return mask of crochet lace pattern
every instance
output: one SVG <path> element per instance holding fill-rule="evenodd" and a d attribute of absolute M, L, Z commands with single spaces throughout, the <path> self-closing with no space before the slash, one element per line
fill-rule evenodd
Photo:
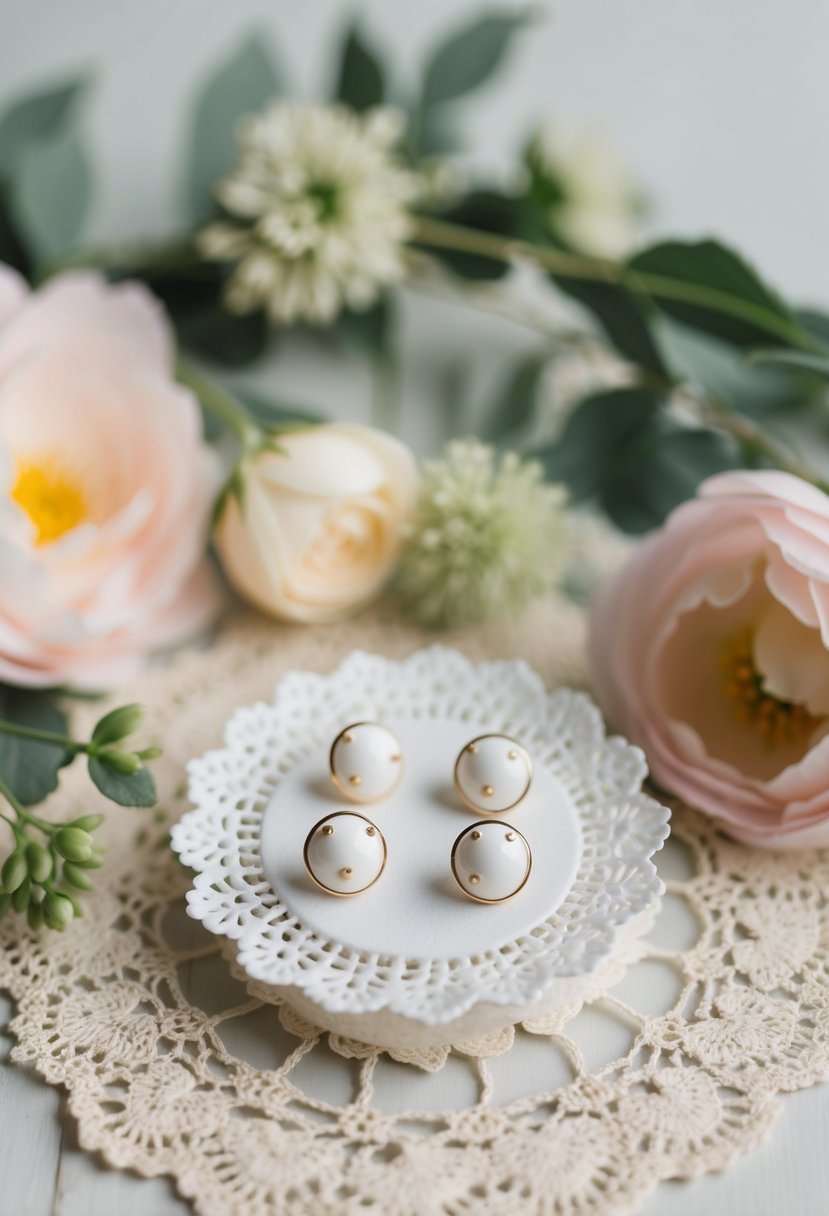
<path fill-rule="evenodd" d="M 118 699 L 141 700 L 166 754 L 157 766 L 160 812 L 107 809 L 108 858 L 86 903 L 86 915 L 66 933 L 33 935 L 17 917 L 0 923 L 0 983 L 16 1000 L 14 1060 L 66 1089 L 82 1146 L 116 1167 L 170 1177 L 202 1216 L 306 1216 L 450 1214 L 592 1216 L 631 1212 L 662 1178 L 686 1178 L 720 1168 L 758 1142 L 779 1110 L 778 1094 L 829 1078 L 829 857 L 753 851 L 726 839 L 700 814 L 675 806 L 671 841 L 656 861 L 666 884 L 665 903 L 680 901 L 692 930 L 683 944 L 665 944 L 660 918 L 641 944 L 642 965 L 669 969 L 675 982 L 668 1009 L 637 1008 L 616 991 L 624 965 L 601 971 L 603 987 L 588 1000 L 480 1041 L 392 1057 L 386 1052 L 316 1029 L 285 1007 L 273 1006 L 222 959 L 220 941 L 183 915 L 184 895 L 193 880 L 168 849 L 169 828 L 187 810 L 184 764 L 220 742 L 223 723 L 232 709 L 268 697 L 289 668 L 330 672 L 352 648 L 400 659 L 431 640 L 399 621 L 387 606 L 348 625 L 303 631 L 279 628 L 246 615 L 235 618 L 207 650 L 183 654 L 170 666 L 151 669 Z M 442 639 L 475 660 L 522 656 L 550 686 L 583 683 L 584 616 L 566 600 L 548 598 L 517 623 L 465 630 Z M 530 1042 L 557 1062 L 558 1079 L 539 1065 L 535 1093 L 502 1094 L 511 1054 Z M 597 1013 L 623 1031 L 627 1045 L 614 1060 L 589 1060 L 578 1022 Z M 349 1063 L 352 1091 L 324 1097 L 307 1084 L 307 1058 L 317 1053 Z M 97 808 L 83 773 L 72 768 L 45 814 Z M 463 1068 L 474 1082 L 475 1096 L 445 1108 L 428 1095 L 447 1067 Z M 383 1101 L 379 1075 L 399 1070 L 397 1094 L 415 1093 L 407 1109 Z M 239 1025 L 252 1022 L 262 1050 L 254 1060 L 240 1045 Z"/>

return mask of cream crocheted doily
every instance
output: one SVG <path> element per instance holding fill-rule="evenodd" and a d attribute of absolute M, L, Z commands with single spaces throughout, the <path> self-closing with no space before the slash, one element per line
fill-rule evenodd
<path fill-rule="evenodd" d="M 161 812 L 110 810 L 105 830 L 110 850 L 83 918 L 64 935 L 33 935 L 11 916 L 0 924 L 0 983 L 17 1002 L 14 1059 L 66 1088 L 83 1148 L 100 1151 L 110 1164 L 147 1175 L 168 1174 L 198 1212 L 212 1216 L 340 1216 L 354 1212 L 399 1216 L 444 1212 L 501 1216 L 629 1213 L 659 1181 L 718 1169 L 758 1142 L 778 1110 L 777 1094 L 829 1078 L 829 857 L 755 852 L 730 842 L 699 815 L 676 807 L 672 839 L 658 862 L 667 886 L 663 907 L 680 905 L 688 940 L 668 942 L 660 915 L 636 966 L 666 972 L 671 983 L 639 983 L 634 991 L 647 994 L 635 1008 L 622 975 L 608 972 L 608 990 L 589 1003 L 485 1040 L 396 1060 L 373 1048 L 319 1032 L 285 1008 L 275 1009 L 229 974 L 217 940 L 182 914 L 189 879 L 167 847 L 168 826 L 185 811 L 185 760 L 217 744 L 230 709 L 269 695 L 286 669 L 330 670 L 353 647 L 401 657 L 430 640 L 383 609 L 350 625 L 314 630 L 281 629 L 248 616 L 235 618 L 209 648 L 152 671 L 119 698 L 141 700 L 166 755 L 157 767 Z M 520 623 L 465 631 L 443 639 L 474 659 L 524 656 L 550 685 L 583 682 L 584 621 L 578 609 L 558 598 L 538 604 Z M 353 1083 L 321 1098 L 307 1065 L 317 1052 L 346 1069 Z M 69 770 L 54 805 L 61 815 L 96 804 L 82 771 Z M 447 1097 L 446 1074 L 454 1069 L 475 1085 L 469 1100 Z M 516 1097 L 519 1054 L 532 1050 L 531 1083 Z M 248 1022 L 258 1051 L 241 1048 Z M 597 1044 L 624 1044 L 609 1053 L 594 1050 Z M 671 994 L 654 1009 L 655 991 Z"/>

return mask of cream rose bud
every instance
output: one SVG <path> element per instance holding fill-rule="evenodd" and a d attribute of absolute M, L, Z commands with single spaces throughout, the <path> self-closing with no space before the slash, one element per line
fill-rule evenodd
<path fill-rule="evenodd" d="M 284 434 L 278 439 L 283 452 L 261 451 L 245 470 L 243 500 L 230 496 L 216 529 L 216 543 L 225 572 L 238 591 L 258 607 L 284 621 L 323 622 L 340 619 L 375 597 L 388 580 L 399 558 L 404 527 L 413 510 L 419 482 L 415 458 L 404 444 L 381 431 L 362 425 L 330 424 Z"/>

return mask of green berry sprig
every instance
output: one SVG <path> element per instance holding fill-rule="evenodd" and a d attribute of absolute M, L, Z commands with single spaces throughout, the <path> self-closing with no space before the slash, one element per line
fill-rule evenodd
<path fill-rule="evenodd" d="M 10 911 L 26 915 L 31 929 L 44 927 L 61 932 L 83 912 L 79 896 L 93 888 L 92 872 L 104 864 L 104 847 L 93 834 L 106 818 L 103 814 L 87 814 L 62 823 L 53 823 L 43 819 L 22 803 L 6 782 L 0 777 L 0 795 L 8 805 L 8 813 L 0 812 L 0 818 L 10 826 L 13 848 L 0 867 L 0 918 Z M 122 806 L 152 806 L 156 800 L 155 783 L 145 763 L 162 754 L 156 746 L 128 751 L 122 743 L 140 724 L 144 712 L 139 705 L 126 705 L 109 712 L 96 724 L 88 741 L 1 720 L 0 732 L 50 746 L 63 748 L 70 758 L 83 753 L 87 758 L 89 775 L 100 792 Z"/>

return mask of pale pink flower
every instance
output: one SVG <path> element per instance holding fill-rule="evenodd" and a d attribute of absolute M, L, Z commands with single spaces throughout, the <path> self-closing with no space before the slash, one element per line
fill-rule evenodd
<path fill-rule="evenodd" d="M 113 687 L 133 676 L 145 652 L 181 641 L 204 625 L 216 607 L 216 585 L 205 559 L 211 504 L 218 476 L 212 455 L 202 440 L 199 413 L 193 394 L 173 382 L 173 335 L 159 305 L 140 284 L 109 285 L 95 273 L 64 273 L 33 294 L 14 272 L 0 264 L 0 680 L 23 686 Z"/>
<path fill-rule="evenodd" d="M 798 848 L 829 845 L 829 497 L 807 482 L 778 471 L 726 473 L 703 483 L 699 497 L 677 509 L 661 530 L 645 541 L 615 579 L 600 594 L 593 614 L 591 647 L 594 684 L 610 721 L 645 750 L 655 781 L 716 818 L 739 840 L 768 847 Z"/>

